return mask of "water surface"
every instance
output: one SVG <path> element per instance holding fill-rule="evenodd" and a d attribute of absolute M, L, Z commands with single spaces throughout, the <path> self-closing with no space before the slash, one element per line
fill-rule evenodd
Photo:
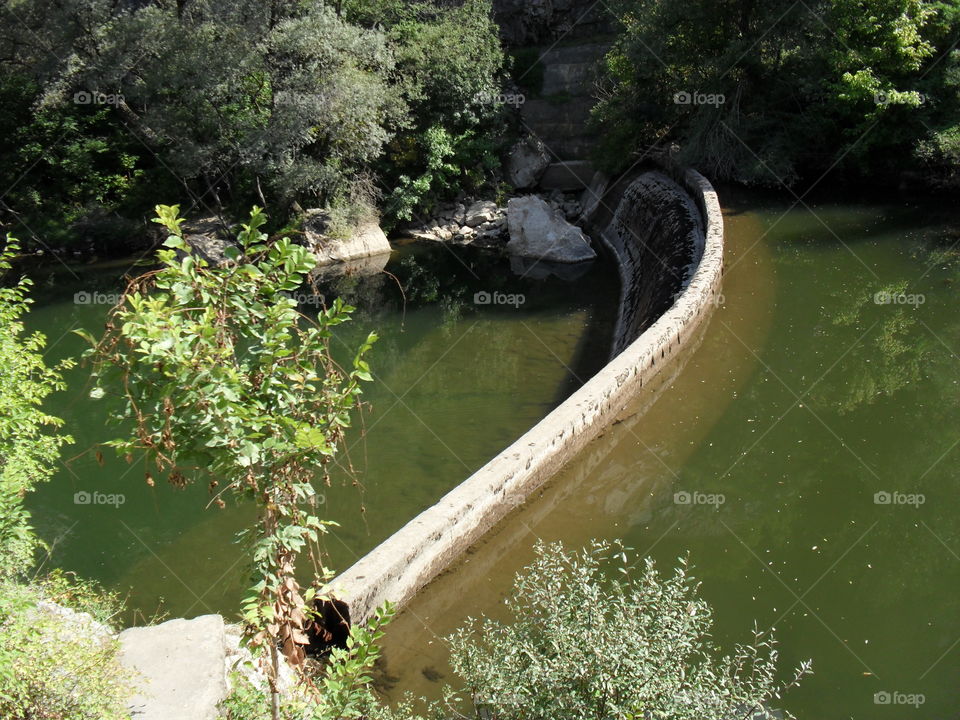
<path fill-rule="evenodd" d="M 451 679 L 443 638 L 468 615 L 499 615 L 514 573 L 530 561 L 537 538 L 579 546 L 594 538 L 619 538 L 666 569 L 688 554 L 716 615 L 715 639 L 723 646 L 749 640 L 751 627 L 776 628 L 785 671 L 811 657 L 816 673 L 788 695 L 784 706 L 802 719 L 955 718 L 960 704 L 960 491 L 956 467 L 960 452 L 960 322 L 956 302 L 958 217 L 935 205 L 822 202 L 807 209 L 787 201 L 722 190 L 728 237 L 723 301 L 695 348 L 660 380 L 658 392 L 639 399 L 629 420 L 614 426 L 559 474 L 539 497 L 511 516 L 451 572 L 434 582 L 393 625 L 386 640 L 386 683 L 393 698 L 406 690 L 437 696 L 439 684 Z M 695 504 L 691 499 L 722 494 L 723 504 Z M 910 694 L 924 700 L 919 707 L 901 704 Z"/>
<path fill-rule="evenodd" d="M 341 523 L 325 541 L 329 566 L 340 571 L 453 488 L 550 411 L 606 362 L 618 291 L 610 268 L 596 262 L 581 278 L 516 276 L 506 260 L 468 249 L 411 245 L 397 249 L 385 273 L 369 278 L 345 277 L 319 288 L 328 298 L 338 294 L 357 307 L 353 322 L 343 325 L 332 348 L 345 360 L 371 329 L 381 336 L 370 357 L 376 381 L 366 387 L 366 409 L 351 432 L 330 487 L 322 488 L 324 517 Z M 69 391 L 52 397 L 51 410 L 67 419 L 66 429 L 77 439 L 58 475 L 29 499 L 38 529 L 55 546 L 52 562 L 129 595 L 130 623 L 161 610 L 175 617 L 217 612 L 236 617 L 247 573 L 246 555 L 235 542 L 236 533 L 256 520 L 253 506 L 230 502 L 224 511 L 210 505 L 208 487 L 194 484 L 179 492 L 160 479 L 149 488 L 142 464 L 128 465 L 105 450 L 105 465 L 99 466 L 91 450 L 123 429 L 106 422 L 110 398 L 99 402 L 89 399 L 89 369 L 80 367 L 69 374 Z M 48 361 L 81 354 L 83 342 L 69 331 L 80 326 L 97 333 L 128 263 L 58 272 L 40 281 L 29 323 L 49 336 Z"/>

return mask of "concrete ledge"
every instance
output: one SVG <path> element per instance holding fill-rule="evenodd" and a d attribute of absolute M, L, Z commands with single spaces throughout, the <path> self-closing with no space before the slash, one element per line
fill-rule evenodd
<path fill-rule="evenodd" d="M 352 623 L 367 620 L 385 600 L 402 605 L 442 571 L 610 425 L 633 398 L 683 349 L 715 307 L 722 280 L 723 250 L 723 223 L 719 202 L 710 182 L 692 169 L 678 180 L 693 201 L 697 217 L 686 215 L 694 223 L 660 224 L 663 235 L 654 237 L 646 227 L 629 227 L 657 210 L 657 202 L 666 202 L 664 213 L 684 206 L 659 177 L 652 185 L 665 191 L 652 198 L 644 193 L 643 176 L 631 183 L 611 225 L 621 230 L 604 239 L 619 238 L 612 248 L 619 264 L 635 271 L 643 267 L 644 245 L 655 239 L 665 247 L 700 237 L 702 242 L 695 242 L 693 263 L 682 265 L 688 280 L 673 304 L 593 378 L 511 446 L 331 582 L 327 591 L 348 604 Z M 622 320 L 628 314 L 622 307 L 618 333 L 628 333 L 639 326 Z M 680 226 L 687 235 L 686 239 L 668 235 Z"/>

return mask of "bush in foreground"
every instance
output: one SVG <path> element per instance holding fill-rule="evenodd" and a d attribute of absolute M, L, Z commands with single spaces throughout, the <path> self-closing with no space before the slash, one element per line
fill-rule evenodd
<path fill-rule="evenodd" d="M 511 619 L 505 624 L 488 618 L 468 621 L 451 639 L 451 666 L 464 683 L 466 699 L 449 691 L 446 702 L 432 705 L 427 715 L 438 718 L 461 714 L 463 702 L 473 705 L 479 716 L 491 720 L 519 720 L 523 718 L 649 720 L 771 718 L 782 693 L 810 672 L 810 663 L 804 663 L 787 682 L 777 682 L 777 652 L 771 636 L 755 631 L 750 643 L 736 646 L 731 654 L 724 654 L 711 642 L 712 610 L 699 596 L 699 586 L 682 563 L 671 577 L 662 577 L 648 558 L 640 568 L 630 565 L 625 550 L 617 544 L 595 543 L 585 550 L 572 554 L 559 545 L 538 544 L 536 561 L 516 578 L 513 595 L 506 601 Z M 409 702 L 385 715 L 392 720 L 413 716 Z"/>
<path fill-rule="evenodd" d="M 127 717 L 126 700 L 129 694 L 129 679 L 117 660 L 118 644 L 104 624 L 118 612 L 116 597 L 102 593 L 97 587 L 56 571 L 38 578 L 32 576 L 37 550 L 44 546 L 34 533 L 23 499 L 38 483 L 50 479 L 61 446 L 71 439 L 57 432 L 63 421 L 43 412 L 41 405 L 49 394 L 63 387 L 62 371 L 68 363 L 50 369 L 42 359 L 47 342 L 40 333 L 27 333 L 23 321 L 29 302 L 27 293 L 30 283 L 25 279 L 0 289 L 0 503 L 0 719 L 9 720 L 113 720 Z M 10 269 L 19 245 L 9 235 L 0 251 L 0 274 Z M 64 608 L 69 605 L 87 616 Z"/>

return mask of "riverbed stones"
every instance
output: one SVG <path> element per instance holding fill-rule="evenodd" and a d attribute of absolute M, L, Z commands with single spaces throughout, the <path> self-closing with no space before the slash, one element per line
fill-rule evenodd
<path fill-rule="evenodd" d="M 536 186 L 551 163 L 552 157 L 546 146 L 538 136 L 532 134 L 517 142 L 513 147 L 510 153 L 507 164 L 507 171 L 509 179 L 514 188 L 518 190 L 532 189 Z"/>
<path fill-rule="evenodd" d="M 575 263 L 595 258 L 596 254 L 583 231 L 566 220 L 561 209 L 553 207 L 537 195 L 511 199 L 508 205 L 508 223 L 510 239 L 506 249 L 513 255 L 563 263 Z"/>
<path fill-rule="evenodd" d="M 130 704 L 131 715 L 139 720 L 216 720 L 219 716 L 218 705 L 227 695 L 227 683 L 224 669 L 227 665 L 225 628 L 222 616 L 206 615 L 191 620 L 175 619 L 155 626 L 130 628 L 119 634 L 121 663 L 138 674 L 136 693 Z"/>
<path fill-rule="evenodd" d="M 409 225 L 402 231 L 405 235 L 421 241 L 442 242 L 491 248 L 504 245 L 506 241 L 506 209 L 489 200 L 479 200 L 468 203 L 440 204 L 432 218 Z"/>
<path fill-rule="evenodd" d="M 496 219 L 499 213 L 499 209 L 496 203 L 488 200 L 481 200 L 472 204 L 466 212 L 465 226 L 476 228 L 486 223 L 489 223 Z"/>

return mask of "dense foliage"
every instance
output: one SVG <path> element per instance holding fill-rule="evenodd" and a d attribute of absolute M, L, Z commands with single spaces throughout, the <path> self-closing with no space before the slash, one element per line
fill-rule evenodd
<path fill-rule="evenodd" d="M 23 499 L 38 483 L 50 479 L 61 447 L 71 439 L 57 432 L 63 421 L 44 412 L 40 405 L 49 394 L 64 387 L 61 372 L 66 363 L 52 369 L 43 362 L 46 340 L 41 334 L 24 332 L 23 317 L 29 305 L 27 278 L 0 290 L 0 493 L 0 716 L 14 720 L 53 718 L 65 720 L 118 720 L 126 717 L 127 678 L 118 663 L 116 640 L 99 632 L 92 623 L 64 622 L 62 614 L 41 601 L 51 601 L 91 614 L 102 622 L 110 621 L 115 610 L 116 599 L 61 573 L 36 576 L 35 553 L 42 544 L 33 531 Z M 19 245 L 9 235 L 0 253 L 0 274 L 8 270 Z"/>
<path fill-rule="evenodd" d="M 491 13 L 490 0 L 443 7 L 429 2 L 409 2 L 405 0 L 347 0 L 344 5 L 345 16 L 365 26 L 384 26 L 391 46 L 395 48 L 404 95 L 410 110 L 410 125 L 394 137 L 377 169 L 389 191 L 384 203 L 390 220 L 409 220 L 419 208 L 458 191 L 473 192 L 494 184 L 505 142 L 506 112 L 496 99 L 500 92 L 501 73 L 505 61 Z"/>
<path fill-rule="evenodd" d="M 437 193 L 452 192 L 460 179 L 480 184 L 498 162 L 487 137 L 496 135 L 496 109 L 476 99 L 495 88 L 503 58 L 487 1 L 441 11 L 424 2 L 381 16 L 322 1 L 259 0 L 134 3 L 26 0 L 0 8 L 0 95 L 5 108 L 0 137 L 0 180 L 9 188 L 0 218 L 32 227 L 49 242 L 46 227 L 116 213 L 145 216 L 147 191 L 188 194 L 197 212 L 235 211 L 254 202 L 278 208 L 279 221 L 296 207 L 370 206 L 401 187 L 386 209 L 403 216 Z M 437 155 L 456 160 L 454 168 L 437 168 Z"/>
<path fill-rule="evenodd" d="M 722 655 L 710 640 L 712 610 L 699 596 L 699 586 L 682 564 L 671 577 L 662 577 L 649 559 L 639 568 L 631 564 L 623 547 L 603 542 L 572 554 L 561 545 L 538 544 L 536 561 L 516 577 L 513 594 L 506 600 L 510 621 L 472 620 L 451 637 L 451 663 L 479 717 L 501 720 L 532 718 L 619 720 L 696 718 L 700 720 L 783 717 L 776 706 L 782 693 L 811 671 L 807 662 L 785 681 L 778 680 L 777 655 L 772 637 L 755 631 L 751 642 L 736 647 L 731 655 Z M 448 717 L 458 697 L 450 693 L 446 703 L 433 706 L 430 718 Z M 401 707 L 391 718 L 409 717 L 410 705 Z"/>
<path fill-rule="evenodd" d="M 94 622 L 80 617 L 65 623 L 62 611 L 51 611 L 50 606 L 37 603 L 43 588 L 0 579 L 0 715 L 7 720 L 57 719 L 62 720 L 125 720 L 130 717 L 126 706 L 131 677 L 118 663 L 118 642 L 114 636 L 104 633 Z"/>
<path fill-rule="evenodd" d="M 621 168 L 632 159 L 621 156 L 624 145 L 638 148 L 677 143 L 680 161 L 694 164 L 716 177 L 772 185 L 816 178 L 832 170 L 891 184 L 899 181 L 906 170 L 921 175 L 931 185 L 951 184 L 960 179 L 960 50 L 960 8 L 956 3 L 931 0 L 826 0 L 814 3 L 736 1 L 719 5 L 705 0 L 677 3 L 660 0 L 617 0 L 613 6 L 624 28 L 607 60 L 609 83 L 596 115 L 605 131 L 607 164 Z"/>

